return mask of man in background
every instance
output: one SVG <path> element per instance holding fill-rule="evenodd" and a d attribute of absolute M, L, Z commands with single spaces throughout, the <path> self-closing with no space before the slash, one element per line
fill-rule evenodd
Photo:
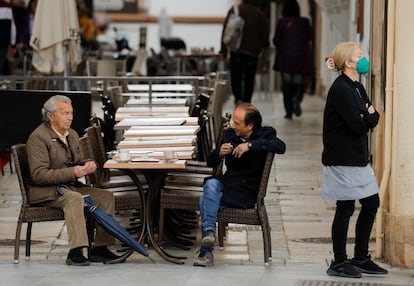
<path fill-rule="evenodd" d="M 229 55 L 230 73 L 231 87 L 234 97 L 235 104 L 242 102 L 251 102 L 253 93 L 257 66 L 259 55 L 265 48 L 269 46 L 269 24 L 264 14 L 254 0 L 243 0 L 238 7 L 238 13 L 244 21 L 244 25 L 240 47 L 236 50 L 229 51 L 223 41 L 223 37 L 230 15 L 234 13 L 234 6 L 229 10 L 224 23 L 221 43 L 221 54 L 224 61 L 226 62 Z"/>
<path fill-rule="evenodd" d="M 16 27 L 14 21 L 12 8 L 10 4 L 4 0 L 0 0 L 0 36 L 1 34 L 0 41 L 0 75 L 3 75 L 4 65 L 6 61 L 7 57 L 9 53 L 9 49 L 13 55 L 15 50 L 16 36 Z"/>

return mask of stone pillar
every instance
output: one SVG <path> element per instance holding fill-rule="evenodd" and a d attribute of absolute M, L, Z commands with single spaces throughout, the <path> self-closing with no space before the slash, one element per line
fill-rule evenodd
<path fill-rule="evenodd" d="M 414 100 L 414 77 L 413 73 L 414 59 L 414 38 L 409 36 L 414 26 L 414 18 L 411 13 L 414 9 L 414 1 L 406 0 L 396 1 L 395 14 L 395 36 L 388 35 L 388 41 L 395 41 L 394 80 L 394 89 L 392 98 L 385 98 L 392 101 L 393 105 L 391 177 L 389 182 L 388 197 L 388 209 L 385 215 L 384 233 L 385 237 L 384 254 L 387 261 L 395 266 L 414 267 L 414 134 L 414 118 L 413 114 Z"/>

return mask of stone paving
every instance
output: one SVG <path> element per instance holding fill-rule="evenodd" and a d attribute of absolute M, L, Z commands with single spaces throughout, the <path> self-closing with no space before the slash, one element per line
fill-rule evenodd
<path fill-rule="evenodd" d="M 191 266 L 195 245 L 188 251 L 169 248 L 172 253 L 189 256 L 184 265 L 172 265 L 159 258 L 153 250 L 149 249 L 150 254 L 157 264 L 137 254 L 132 255 L 124 265 L 94 265 L 84 268 L 68 267 L 63 263 L 67 253 L 67 240 L 64 224 L 60 222 L 40 223 L 34 224 L 32 236 L 33 242 L 31 261 L 24 261 L 24 244 L 22 244 L 20 264 L 13 265 L 13 245 L 17 218 L 20 205 L 20 195 L 15 174 L 11 174 L 9 166 L 5 166 L 5 175 L 0 178 L 0 275 L 3 279 L 0 285 L 86 285 L 92 283 L 99 285 L 134 285 L 138 284 L 167 285 L 256 285 L 333 285 L 337 286 L 356 285 L 414 285 L 413 270 L 396 268 L 383 264 L 391 273 L 386 276 L 365 276 L 358 280 L 330 277 L 325 274 L 332 257 L 330 239 L 330 228 L 335 206 L 333 202 L 323 201 L 320 196 L 320 186 L 322 171 L 320 159 L 322 148 L 321 134 L 324 99 L 314 96 L 305 96 L 303 104 L 303 116 L 289 120 L 284 119 L 284 114 L 281 94 L 255 93 L 253 101 L 262 112 L 265 125 L 274 125 L 278 132 L 278 136 L 287 143 L 287 154 L 276 156 L 269 183 L 266 201 L 272 232 L 272 243 L 273 259 L 270 266 L 264 267 L 262 236 L 260 228 L 255 226 L 230 225 L 227 239 L 223 250 L 215 249 L 215 267 L 206 269 Z M 232 111 L 234 106 L 230 98 L 225 104 L 223 111 Z M 350 238 L 353 237 L 355 214 L 350 229 Z M 370 249 L 375 258 L 375 246 L 373 242 Z M 352 244 L 349 243 L 349 254 L 352 255 Z"/>

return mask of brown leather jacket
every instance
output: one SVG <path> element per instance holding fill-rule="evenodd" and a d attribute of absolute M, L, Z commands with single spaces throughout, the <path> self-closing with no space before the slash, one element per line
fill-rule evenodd
<path fill-rule="evenodd" d="M 56 188 L 57 184 L 63 183 L 72 186 L 76 184 L 77 180 L 74 174 L 74 166 L 83 164 L 87 161 L 82 158 L 79 146 L 79 136 L 75 130 L 69 128 L 69 134 L 67 138 L 68 146 L 59 139 L 58 135 L 54 132 L 49 123 L 44 122 L 35 129 L 30 135 L 26 145 L 29 167 L 32 181 L 29 185 L 29 199 L 30 203 L 36 203 L 57 199 Z"/>

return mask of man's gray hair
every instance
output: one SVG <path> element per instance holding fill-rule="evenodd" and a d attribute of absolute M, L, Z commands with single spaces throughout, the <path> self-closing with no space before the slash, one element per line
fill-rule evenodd
<path fill-rule="evenodd" d="M 72 103 L 71 99 L 69 97 L 62 95 L 57 95 L 50 97 L 44 104 L 42 110 L 41 109 L 43 121 L 48 122 L 49 122 L 49 117 L 48 119 L 47 113 L 55 113 L 57 108 L 57 102 L 62 102 L 70 104 Z"/>

